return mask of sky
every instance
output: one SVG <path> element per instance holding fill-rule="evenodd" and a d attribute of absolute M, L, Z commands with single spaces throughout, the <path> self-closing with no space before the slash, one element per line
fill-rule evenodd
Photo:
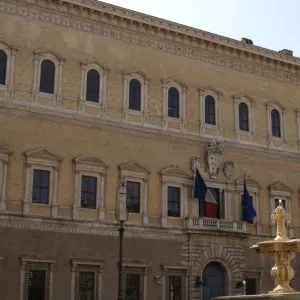
<path fill-rule="evenodd" d="M 300 10 L 300 0 L 105 0 L 104 2 L 112 4 L 182 24 L 213 33 L 239 40 L 243 37 L 251 39 L 255 45 L 277 51 L 284 49 L 288 49 L 293 51 L 295 56 L 300 57 L 300 18 L 298 13 Z"/>

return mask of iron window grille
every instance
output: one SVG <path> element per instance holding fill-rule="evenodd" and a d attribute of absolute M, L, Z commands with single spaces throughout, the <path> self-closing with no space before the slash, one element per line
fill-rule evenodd
<path fill-rule="evenodd" d="M 165 288 L 165 299 L 168 300 L 185 300 L 186 298 L 186 288 L 187 290 L 186 281 L 186 270 L 176 269 L 168 269 L 167 272 Z"/>
<path fill-rule="evenodd" d="M 49 300 L 50 294 L 50 263 L 27 263 L 25 272 L 24 285 L 24 300 Z"/>
<path fill-rule="evenodd" d="M 123 299 L 126 300 L 143 300 L 144 298 L 144 268 L 140 267 L 125 267 L 123 270 L 122 287 Z"/>
<path fill-rule="evenodd" d="M 75 299 L 73 300 L 98 300 L 100 299 L 99 290 L 99 268 L 98 266 L 88 265 L 79 265 L 76 267 L 75 276 Z"/>
<path fill-rule="evenodd" d="M 50 176 L 50 171 L 42 170 L 35 169 L 33 175 L 33 183 L 32 198 L 32 202 L 35 203 L 48 204 L 49 202 L 49 196 Z"/>

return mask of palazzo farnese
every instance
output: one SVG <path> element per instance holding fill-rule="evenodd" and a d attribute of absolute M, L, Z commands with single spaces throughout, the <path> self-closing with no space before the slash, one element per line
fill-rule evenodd
<path fill-rule="evenodd" d="M 270 291 L 274 284 L 269 273 L 273 261 L 249 251 L 249 246 L 274 235 L 276 230 L 269 217 L 281 198 L 291 221 L 288 227 L 289 237 L 300 237 L 299 177 L 300 155 L 300 60 L 289 50 L 274 51 L 257 46 L 247 39 L 238 41 L 104 3 L 90 0 L 0 0 L 0 287 L 0 300 L 43 300 L 116 299 L 118 283 L 119 226 L 115 218 L 116 191 L 122 179 L 126 182 L 129 217 L 125 224 L 123 278 L 123 299 L 142 300 L 210 299 L 218 294 L 242 294 L 242 281 L 246 280 L 246 294 Z M 196 166 L 217 202 L 216 218 L 207 218 L 192 193 Z M 244 176 L 257 214 L 252 225 L 242 221 L 242 200 L 244 186 Z M 300 280 L 297 273 L 292 284 L 300 290 Z M 294 258 L 294 269 L 300 267 Z"/>

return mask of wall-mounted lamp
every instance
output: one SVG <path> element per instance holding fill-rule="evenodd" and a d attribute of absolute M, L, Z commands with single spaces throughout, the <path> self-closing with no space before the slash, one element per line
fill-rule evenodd
<path fill-rule="evenodd" d="M 154 276 L 153 278 L 156 283 L 161 284 L 162 283 L 159 276 Z"/>
<path fill-rule="evenodd" d="M 196 288 L 200 288 L 202 286 L 202 282 L 201 281 L 200 276 L 197 276 L 195 282 L 195 286 Z"/>

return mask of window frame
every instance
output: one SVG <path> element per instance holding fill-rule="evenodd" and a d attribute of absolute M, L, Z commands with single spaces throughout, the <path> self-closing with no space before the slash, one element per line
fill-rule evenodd
<path fill-rule="evenodd" d="M 139 214 L 140 214 L 142 218 L 141 223 L 144 225 L 148 224 L 148 184 L 149 176 L 150 172 L 149 172 L 148 168 L 145 167 L 134 161 L 128 163 L 122 164 L 118 166 L 119 170 L 120 179 L 125 181 L 126 184 L 128 182 L 126 181 L 139 182 L 140 184 L 140 210 Z M 127 222 L 130 222 L 130 217 L 129 219 Z"/>
<path fill-rule="evenodd" d="M 2 213 L 6 212 L 7 206 L 7 197 L 6 193 L 8 174 L 8 164 L 10 155 L 13 153 L 8 147 L 2 144 L 0 144 L 0 213 Z"/>
<path fill-rule="evenodd" d="M 245 102 L 241 101 L 238 106 L 239 110 L 239 130 L 242 131 L 249 132 L 250 127 L 249 124 L 249 107 Z M 246 108 L 247 117 L 245 118 L 243 117 L 245 116 L 241 115 L 241 106 L 244 105 L 245 110 Z M 240 128 L 243 127 L 244 127 L 245 124 L 243 123 L 247 123 L 245 128 Z M 243 113 L 245 113 L 244 111 Z"/>
<path fill-rule="evenodd" d="M 39 194 L 41 193 L 41 189 L 47 189 L 47 203 L 44 203 L 40 201 L 38 202 L 34 202 L 33 196 L 34 195 L 32 195 L 32 203 L 37 204 L 49 204 L 50 190 L 50 171 L 41 169 L 34 168 L 33 171 L 33 179 L 32 194 L 35 192 L 34 191 L 35 188 L 39 188 Z M 34 183 L 34 179 L 36 171 L 37 172 L 39 172 L 40 178 L 45 171 L 48 175 L 47 186 L 45 187 L 40 184 L 38 185 Z"/>
<path fill-rule="evenodd" d="M 180 117 L 180 91 L 176 88 L 178 87 L 171 86 L 170 88 L 169 86 L 167 93 L 168 91 L 168 117 L 170 118 L 179 119 Z M 170 98 L 174 97 L 176 96 L 178 103 L 176 103 L 176 105 L 170 103 Z M 176 116 L 175 113 L 170 114 L 170 108 L 172 112 L 174 110 L 172 110 L 173 108 L 176 113 Z M 172 92 L 173 90 L 174 92 L 174 93 Z M 174 94 L 175 92 L 176 94 L 176 95 Z M 176 112 L 175 110 L 176 108 Z"/>
<path fill-rule="evenodd" d="M 39 90 L 40 93 L 50 95 L 54 95 L 55 89 L 56 79 L 55 81 L 56 73 L 57 71 L 56 66 L 54 61 L 50 59 L 43 59 L 42 61 L 41 59 L 40 72 Z M 50 66 L 53 67 L 53 82 L 51 82 L 53 85 L 53 90 L 50 91 L 52 92 L 47 92 L 44 90 L 40 90 L 43 88 L 44 88 L 42 84 L 42 80 L 43 76 L 42 75 L 46 76 L 45 75 L 44 73 L 48 73 L 49 69 L 48 69 Z M 44 64 L 45 62 L 49 62 L 51 64 L 45 66 Z M 46 69 L 43 69 L 44 68 Z"/>
<path fill-rule="evenodd" d="M 271 124 L 272 130 L 271 128 L 272 136 L 272 137 L 277 138 L 281 138 L 282 133 L 280 132 L 282 131 L 281 128 L 281 121 L 280 112 L 275 108 L 274 107 L 271 111 Z M 273 116 L 274 118 L 273 112 L 275 112 L 277 116 L 275 117 L 278 117 L 279 126 L 278 128 L 277 124 L 274 125 L 275 122 L 273 122 L 274 120 Z M 274 128 L 275 127 L 278 131 L 278 134 L 280 135 L 275 135 Z"/>
<path fill-rule="evenodd" d="M 168 278 L 171 276 L 181 276 L 182 279 L 183 277 L 183 283 L 184 283 L 182 291 L 182 300 L 187 300 L 188 298 L 189 282 L 189 278 L 190 272 L 188 268 L 189 267 L 181 266 L 175 266 L 177 265 L 172 266 L 166 265 L 162 265 L 162 300 L 171 300 L 167 296 L 168 288 L 167 290 Z"/>
<path fill-rule="evenodd" d="M 279 102 L 275 101 L 270 101 L 266 103 L 267 112 L 268 124 L 268 147 L 271 148 L 277 149 L 281 149 L 286 147 L 287 136 L 286 119 L 285 121 L 286 112 L 286 108 L 283 107 Z M 271 115 L 274 108 L 278 111 L 280 119 L 280 137 L 277 137 L 273 136 L 272 131 L 272 119 Z M 278 145 L 278 142 L 281 142 L 281 145 Z"/>
<path fill-rule="evenodd" d="M 223 92 L 210 86 L 205 86 L 198 88 L 200 101 L 200 134 L 207 136 L 213 136 L 210 132 L 212 129 L 216 131 L 216 135 L 218 136 L 222 136 L 223 134 L 223 117 L 222 113 L 223 109 L 222 102 L 223 104 Z M 206 106 L 205 100 L 207 96 L 211 96 L 214 98 L 215 102 L 215 125 L 206 123 L 206 116 L 205 112 Z"/>
<path fill-rule="evenodd" d="M 162 197 L 161 206 L 162 204 L 161 212 L 162 210 L 161 219 L 161 227 L 168 227 L 168 220 L 177 219 L 182 219 L 188 216 L 188 192 L 189 188 L 192 184 L 191 180 L 189 175 L 182 170 L 176 167 L 168 167 L 170 168 L 163 169 L 160 173 L 161 177 L 162 189 Z M 168 216 L 168 186 L 180 188 L 180 216 L 176 217 Z"/>
<path fill-rule="evenodd" d="M 26 286 L 25 285 L 25 280 L 26 272 L 30 270 L 30 265 L 33 264 L 41 264 L 41 268 L 44 268 L 46 272 L 49 272 L 49 280 L 48 284 L 49 292 L 49 296 L 47 300 L 52 300 L 53 298 L 53 281 L 56 264 L 56 260 L 50 259 L 39 258 L 23 256 L 21 258 L 21 270 L 20 291 L 20 300 L 24 300 Z"/>
<path fill-rule="evenodd" d="M 81 208 L 96 209 L 97 205 L 97 192 L 98 178 L 95 176 L 88 175 L 82 174 L 81 177 Z M 83 195 L 84 193 L 91 194 L 93 194 L 95 198 L 95 203 L 94 207 L 90 207 L 90 205 L 88 205 L 88 207 L 83 206 Z M 86 178 L 87 178 L 88 182 L 88 185 L 90 185 L 90 181 L 92 178 L 95 182 L 94 183 L 94 188 L 93 186 L 94 191 L 90 191 L 89 186 L 87 190 L 84 190 L 83 187 L 83 179 Z"/>
<path fill-rule="evenodd" d="M 42 104 L 40 100 L 41 98 L 52 99 L 52 107 L 61 107 L 62 95 L 62 81 L 63 67 L 65 59 L 60 55 L 52 51 L 38 50 L 34 52 L 35 56 L 34 72 L 33 89 L 32 91 L 33 95 L 32 104 L 43 107 L 44 108 L 48 108 L 48 106 Z M 41 72 L 41 65 L 44 60 L 49 60 L 53 62 L 55 67 L 54 90 L 53 94 L 41 92 L 40 90 Z"/>
<path fill-rule="evenodd" d="M 86 76 L 85 93 L 85 101 L 91 103 L 100 103 L 101 99 L 101 76 L 99 70 L 95 68 L 89 68 L 86 72 Z M 95 72 L 97 74 L 98 78 L 98 83 L 97 90 L 98 88 L 97 95 L 97 99 L 96 101 L 90 100 L 88 98 L 88 91 L 89 83 L 88 81 L 89 77 L 89 73 L 91 72 Z"/>
<path fill-rule="evenodd" d="M 256 128 L 255 113 L 256 103 L 254 99 L 244 94 L 238 94 L 236 95 L 232 96 L 235 110 L 235 141 L 240 143 L 249 144 L 254 143 L 256 138 Z M 239 104 L 243 102 L 248 106 L 248 123 L 249 129 L 248 131 L 242 130 L 240 128 Z M 243 139 L 243 137 L 247 137 L 247 140 Z"/>
<path fill-rule="evenodd" d="M 73 218 L 79 220 L 84 218 L 81 216 L 82 212 L 97 211 L 97 220 L 105 220 L 105 206 L 104 202 L 105 188 L 105 183 L 107 164 L 98 157 L 86 155 L 82 155 L 77 157 L 73 160 L 74 166 L 75 180 L 74 184 L 75 188 L 74 194 L 73 213 Z M 96 196 L 96 208 L 85 208 L 81 207 L 82 180 L 82 176 L 88 176 L 97 178 Z"/>
<path fill-rule="evenodd" d="M 101 62 L 97 61 L 92 61 L 88 60 L 80 62 L 81 70 L 81 81 L 80 92 L 79 103 L 80 101 L 79 109 L 79 113 L 85 115 L 91 115 L 88 111 L 88 107 L 98 108 L 98 115 L 103 118 L 106 114 L 107 94 L 107 78 L 109 71 L 109 67 Z M 98 71 L 100 77 L 99 88 L 99 102 L 86 101 L 87 83 L 87 76 L 88 72 L 93 69 Z M 96 114 L 92 114 L 94 116 Z"/>
<path fill-rule="evenodd" d="M 128 179 L 126 181 L 126 190 L 127 200 L 126 207 L 128 212 L 131 213 L 140 213 L 141 203 L 141 182 L 137 181 L 133 181 Z M 134 185 L 137 184 L 138 184 L 138 199 L 139 203 L 138 204 L 138 209 L 139 207 L 138 211 L 135 211 L 133 212 L 128 209 L 128 199 L 130 196 L 128 194 L 128 185 L 129 183 Z M 131 196 L 132 198 L 136 196 Z"/>
<path fill-rule="evenodd" d="M 180 218 L 181 214 L 181 187 L 168 185 L 167 188 L 168 197 L 167 201 L 168 209 L 167 214 L 168 212 L 168 217 L 176 217 Z M 179 216 L 171 215 L 169 215 L 169 204 L 170 202 L 173 203 L 173 204 L 177 202 L 179 203 Z M 179 189 L 179 195 L 178 193 L 179 198 L 178 200 L 174 200 L 174 198 L 170 201 L 169 194 L 170 188 L 175 189 L 178 191 Z"/>
<path fill-rule="evenodd" d="M 148 122 L 148 87 L 150 80 L 146 75 L 138 70 L 128 70 L 123 73 L 124 77 L 124 82 L 123 105 L 123 120 L 129 123 L 137 123 L 144 124 Z M 134 79 L 139 81 L 141 85 L 140 110 L 133 110 L 129 108 L 130 81 Z M 139 121 L 135 121 L 135 117 L 139 117 Z"/>
<path fill-rule="evenodd" d="M 95 295 L 95 300 L 101 300 L 102 298 L 102 290 L 103 286 L 102 279 L 103 275 L 104 263 L 101 261 L 96 261 L 84 260 L 74 259 L 70 261 L 71 263 L 71 300 L 77 300 L 76 297 L 76 288 L 77 290 L 76 282 L 76 272 L 80 273 L 80 270 L 89 270 L 90 272 L 94 272 L 95 280 L 96 281 L 97 279 L 96 285 L 98 289 L 95 288 L 97 295 Z M 92 271 L 90 270 L 95 269 Z"/>
<path fill-rule="evenodd" d="M 15 61 L 18 49 L 11 45 L 1 40 L 0 41 L 0 49 L 5 52 L 5 53 L 7 57 L 6 66 L 5 83 L 4 85 L 0 84 L 0 102 L 5 102 L 8 100 L 13 98 L 14 86 Z"/>
<path fill-rule="evenodd" d="M 186 117 L 186 106 L 185 101 L 187 88 L 186 84 L 179 80 L 174 78 L 168 78 L 170 79 L 166 79 L 162 80 L 163 92 L 163 110 L 162 127 L 163 129 L 167 129 L 170 131 L 176 131 L 185 132 L 187 128 Z M 172 87 L 176 88 L 178 90 L 179 94 L 179 118 L 169 117 L 168 114 L 168 93 L 170 88 L 172 88 Z M 169 123 L 177 124 L 179 128 L 170 128 Z"/>
<path fill-rule="evenodd" d="M 25 178 L 25 190 L 24 197 L 23 214 L 37 215 L 32 212 L 32 208 L 37 207 L 42 207 L 49 208 L 51 213 L 52 218 L 58 216 L 57 191 L 58 187 L 58 171 L 60 163 L 62 159 L 58 156 L 50 151 L 44 148 L 40 148 L 25 152 L 26 162 L 25 169 L 26 167 Z M 49 171 L 50 173 L 49 198 L 49 204 L 34 203 L 32 202 L 33 182 L 34 169 Z"/>

